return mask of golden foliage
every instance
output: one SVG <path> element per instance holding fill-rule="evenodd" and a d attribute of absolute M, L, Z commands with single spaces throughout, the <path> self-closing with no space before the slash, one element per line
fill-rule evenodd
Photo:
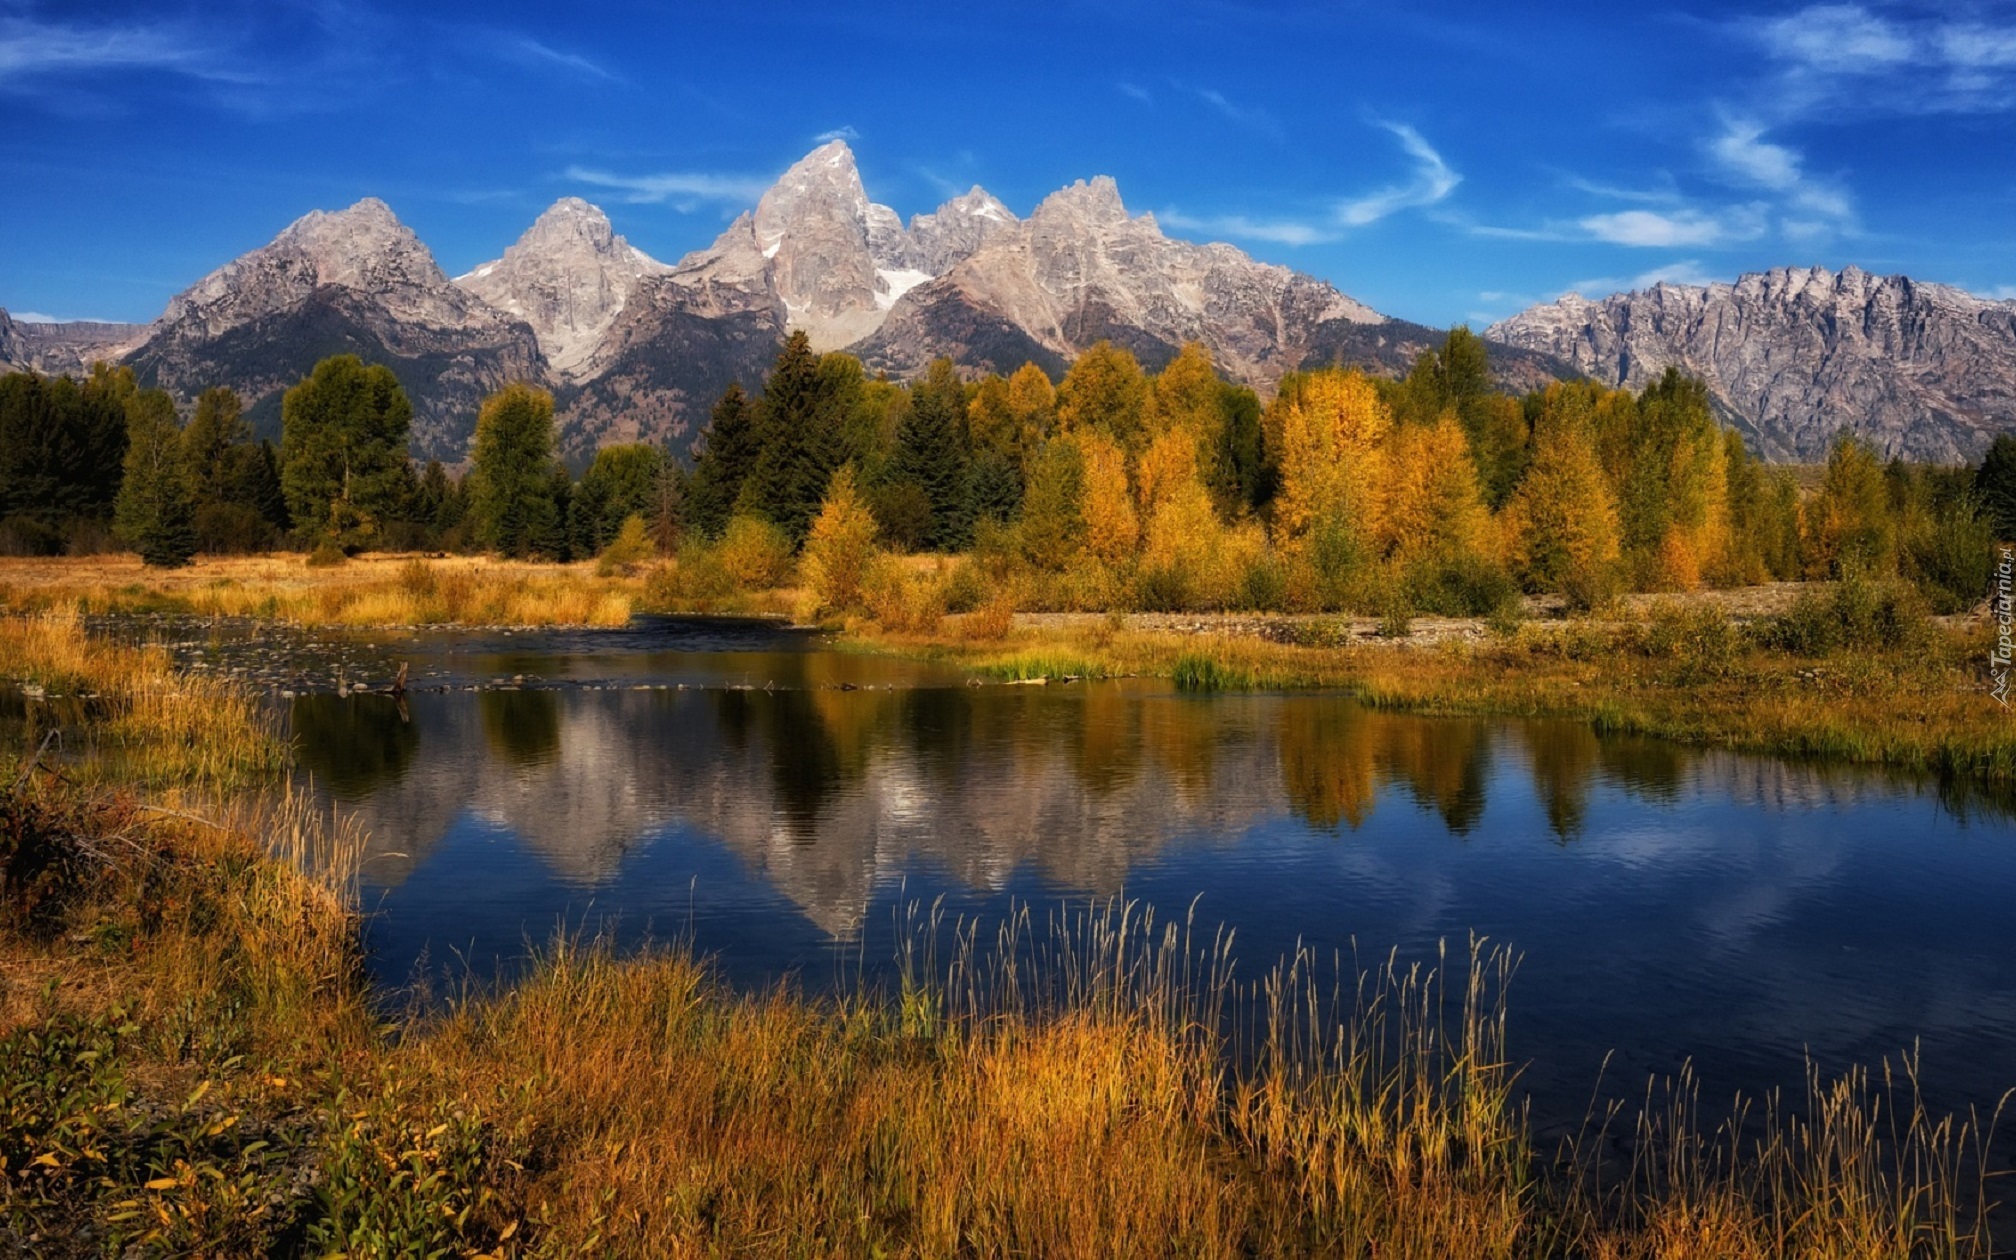
<path fill-rule="evenodd" d="M 1055 393 L 1056 426 L 1060 433 L 1077 433 L 1095 430 L 1103 432 L 1131 452 L 1142 443 L 1151 387 L 1133 354 L 1102 340 L 1084 352 L 1074 363 Z"/>
<path fill-rule="evenodd" d="M 1508 504 L 1503 521 L 1510 562 L 1531 588 L 1565 591 L 1573 602 L 1587 604 L 1620 556 L 1619 523 L 1614 495 L 1596 457 L 1586 420 L 1571 411 L 1548 418 L 1537 435 L 1533 463 Z"/>
<path fill-rule="evenodd" d="M 823 610 L 841 612 L 856 606 L 861 601 L 864 577 L 876 556 L 877 522 L 858 489 L 852 464 L 843 466 L 833 477 L 820 512 L 811 527 L 801 563 L 802 579 Z"/>
<path fill-rule="evenodd" d="M 1099 429 L 1081 430 L 1072 437 L 1083 457 L 1083 516 L 1086 545 L 1094 555 L 1109 565 L 1118 565 L 1131 558 L 1139 538 L 1139 526 L 1127 477 L 1126 456 L 1118 442 Z"/>
<path fill-rule="evenodd" d="M 1343 520 L 1361 542 L 1369 543 L 1381 535 L 1384 518 L 1384 493 L 1387 481 L 1385 442 L 1392 425 L 1391 415 L 1372 382 L 1359 372 L 1322 371 L 1307 377 L 1281 417 L 1281 488 L 1275 509 L 1276 539 L 1292 548 L 1321 522 Z"/>
<path fill-rule="evenodd" d="M 1475 467 L 1464 430 L 1453 413 L 1445 413 L 1433 423 L 1404 426 L 1393 430 L 1387 463 L 1391 470 L 1382 543 L 1388 551 L 1403 561 L 1418 559 L 1495 558 L 1497 538 L 1480 492 Z"/>

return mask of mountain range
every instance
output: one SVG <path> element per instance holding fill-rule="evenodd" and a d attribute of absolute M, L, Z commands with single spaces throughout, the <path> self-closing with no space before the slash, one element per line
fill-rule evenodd
<path fill-rule="evenodd" d="M 214 383 L 239 389 L 257 431 L 277 435 L 281 394 L 324 356 L 348 351 L 393 367 L 415 402 L 414 451 L 452 463 L 465 458 L 480 398 L 510 380 L 534 380 L 555 391 L 564 454 L 578 464 L 609 441 L 652 440 L 690 449 L 715 398 L 733 381 L 756 387 L 787 332 L 803 329 L 818 350 L 849 350 L 874 371 L 909 377 L 943 354 L 970 371 L 1009 371 L 1029 361 L 1058 376 L 1090 344 L 1108 338 L 1156 369 L 1186 341 L 1204 342 L 1225 375 L 1268 393 L 1287 371 L 1334 362 L 1395 375 L 1444 334 L 1381 314 L 1325 282 L 1220 245 L 1169 238 L 1151 214 L 1130 214 L 1111 178 L 1077 182 L 1048 196 L 1024 219 L 978 186 L 909 221 L 868 198 L 850 148 L 835 140 L 800 159 L 710 246 L 667 265 L 627 243 L 598 208 L 571 196 L 552 205 L 498 258 L 452 279 L 383 202 L 369 198 L 339 212 L 313 212 L 175 297 L 153 324 L 40 324 L 0 317 L 0 365 L 73 373 L 100 359 L 128 362 L 142 380 L 187 399 Z M 1570 295 L 1487 329 L 1500 385 L 1521 390 L 1576 374 L 1637 387 L 1673 363 L 1705 378 L 1730 422 L 1770 459 L 1816 459 L 1837 427 L 1851 424 L 1888 452 L 1942 460 L 1975 456 L 1997 430 L 2016 428 L 2016 304 L 1849 270 L 1778 271 L 1702 288 L 1669 285 L 1595 301 Z"/>

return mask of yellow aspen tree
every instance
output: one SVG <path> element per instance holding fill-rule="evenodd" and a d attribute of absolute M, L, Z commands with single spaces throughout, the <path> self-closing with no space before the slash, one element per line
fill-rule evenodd
<path fill-rule="evenodd" d="M 1017 452 L 1024 458 L 1047 440 L 1055 425 L 1056 391 L 1047 374 L 1034 363 L 1026 363 L 1007 379 L 1007 407 L 1016 429 Z"/>
<path fill-rule="evenodd" d="M 1302 379 L 1296 396 L 1281 415 L 1280 464 L 1281 486 L 1275 509 L 1276 539 L 1292 549 L 1322 522 L 1342 522 L 1363 545 L 1370 546 L 1382 533 L 1386 476 L 1385 439 L 1392 426 L 1391 414 L 1372 382 L 1359 372 L 1323 371 Z"/>
<path fill-rule="evenodd" d="M 1385 550 L 1405 562 L 1419 559 L 1445 561 L 1466 557 L 1495 558 L 1496 542 L 1463 426 L 1453 411 L 1445 411 L 1434 423 L 1403 426 L 1392 431 L 1388 463 L 1390 471 L 1382 544 Z"/>
<path fill-rule="evenodd" d="M 1196 445 L 1187 431 L 1177 429 L 1159 433 L 1141 455 L 1136 468 L 1135 479 L 1141 515 L 1145 519 L 1152 514 L 1159 500 L 1174 488 L 1191 481 L 1200 481 L 1200 471 Z"/>
<path fill-rule="evenodd" d="M 1619 524 L 1615 497 L 1598 461 L 1585 413 L 1569 410 L 1541 417 L 1532 464 L 1507 506 L 1507 540 L 1512 564 L 1529 588 L 1559 590 L 1575 604 L 1586 607 L 1597 599 L 1607 575 L 1620 557 Z"/>
<path fill-rule="evenodd" d="M 1084 352 L 1072 366 L 1056 392 L 1056 422 L 1059 431 L 1069 433 L 1097 430 L 1105 433 L 1130 453 L 1142 447 L 1151 387 L 1133 353 L 1102 340 Z"/>
<path fill-rule="evenodd" d="M 812 523 L 801 561 L 801 571 L 806 584 L 818 600 L 821 608 L 835 612 L 849 609 L 861 602 L 863 582 L 876 554 L 877 523 L 864 497 L 859 493 L 851 463 L 834 473 L 819 513 Z"/>
<path fill-rule="evenodd" d="M 967 407 L 968 432 L 974 451 L 993 450 L 1013 460 L 1019 459 L 1020 445 L 1019 426 L 1013 413 L 1008 380 L 996 374 L 990 374 L 979 381 L 974 388 Z"/>
<path fill-rule="evenodd" d="M 1185 603 L 1193 607 L 1219 607 L 1231 598 L 1235 558 L 1227 546 L 1226 530 L 1218 518 L 1211 494 L 1197 472 L 1194 462 L 1175 458 L 1168 461 L 1169 469 L 1160 479 L 1153 497 L 1144 496 L 1145 526 L 1142 552 L 1143 570 L 1175 579 L 1186 591 Z M 1156 451 L 1167 446 L 1187 449 L 1188 441 L 1182 433 L 1164 433 L 1144 459 L 1144 468 L 1150 464 Z"/>
<path fill-rule="evenodd" d="M 1139 527 L 1126 470 L 1126 454 L 1117 441 L 1099 429 L 1078 432 L 1073 438 L 1083 457 L 1083 516 L 1086 548 L 1109 565 L 1120 565 L 1133 555 L 1139 536 Z"/>

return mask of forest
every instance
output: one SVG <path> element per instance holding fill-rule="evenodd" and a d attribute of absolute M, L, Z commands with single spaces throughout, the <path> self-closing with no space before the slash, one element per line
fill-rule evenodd
<path fill-rule="evenodd" d="M 1378 616 L 1494 616 L 1530 595 L 1558 596 L 1568 609 L 1592 609 L 1621 593 L 1858 576 L 1893 583 L 1934 613 L 1963 610 L 1986 596 L 1997 538 L 2016 537 L 2016 437 L 1999 437 L 1978 469 L 1885 462 L 1845 426 L 1825 466 L 1806 475 L 1757 462 L 1700 383 L 1673 369 L 1640 393 L 1571 380 L 1517 397 L 1494 390 L 1485 342 L 1460 327 L 1396 381 L 1335 367 L 1289 374 L 1269 401 L 1220 377 L 1203 346 L 1187 345 L 1157 373 L 1109 342 L 1092 347 L 1055 383 L 1036 365 L 970 380 L 945 359 L 908 384 L 868 375 L 858 360 L 789 338 L 759 391 L 733 386 L 716 402 L 690 465 L 647 443 L 603 447 L 578 478 L 557 459 L 553 398 L 530 385 L 510 385 L 484 402 L 464 472 L 407 458 L 411 408 L 391 370 L 344 355 L 326 360 L 284 396 L 281 442 L 255 441 L 231 389 L 206 390 L 184 422 L 170 396 L 102 364 L 83 382 L 17 372 L 0 379 L 0 554 L 58 554 L 131 548 L 151 565 L 178 566 L 194 556 L 297 548 L 328 564 L 363 551 L 439 550 L 656 565 L 653 588 L 667 606 L 705 606 L 735 591 L 799 583 L 823 615 L 888 604 L 909 552 L 967 558 L 928 598 L 955 613 L 1004 597 L 1023 610 L 1345 611 Z"/>

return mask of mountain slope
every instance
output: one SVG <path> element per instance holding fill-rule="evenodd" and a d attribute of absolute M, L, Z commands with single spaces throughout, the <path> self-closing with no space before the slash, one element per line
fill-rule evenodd
<path fill-rule="evenodd" d="M 12 319 L 4 309 L 0 309 L 0 370 L 28 370 L 50 375 L 65 374 L 82 377 L 95 361 L 115 362 L 146 339 L 152 326 L 148 325 L 90 321 L 73 321 L 50 323 Z"/>
<path fill-rule="evenodd" d="M 381 201 L 366 199 L 339 213 L 312 212 L 288 227 L 274 241 L 220 268 L 172 300 L 151 336 L 129 359 L 144 384 L 158 384 L 185 399 L 214 384 L 230 384 L 244 396 L 254 428 L 269 437 L 278 434 L 280 395 L 330 353 L 356 353 L 392 367 L 412 398 L 415 412 L 413 446 L 417 455 L 453 461 L 463 458 L 481 397 L 511 380 L 544 380 L 547 370 L 533 329 L 450 283 L 427 250 Z"/>
<path fill-rule="evenodd" d="M 1701 377 L 1766 459 L 1813 462 L 1824 459 L 1836 430 L 1850 427 L 1886 454 L 1946 463 L 1977 459 L 1996 433 L 2016 429 L 2016 303 L 1989 301 L 1957 289 L 1898 276 L 1876 277 L 1851 266 L 1837 273 L 1821 268 L 1786 268 L 1744 275 L 1733 284 L 1671 285 L 1591 301 L 1574 294 L 1527 310 L 1485 330 L 1498 343 L 1556 356 L 1604 383 L 1640 388 L 1672 365 Z"/>
<path fill-rule="evenodd" d="M 564 379 L 573 376 L 594 355 L 611 325 L 647 278 L 671 270 L 617 236 L 604 212 L 578 197 L 557 200 L 499 259 L 478 266 L 454 282 L 493 307 L 530 325 L 551 368 Z"/>

